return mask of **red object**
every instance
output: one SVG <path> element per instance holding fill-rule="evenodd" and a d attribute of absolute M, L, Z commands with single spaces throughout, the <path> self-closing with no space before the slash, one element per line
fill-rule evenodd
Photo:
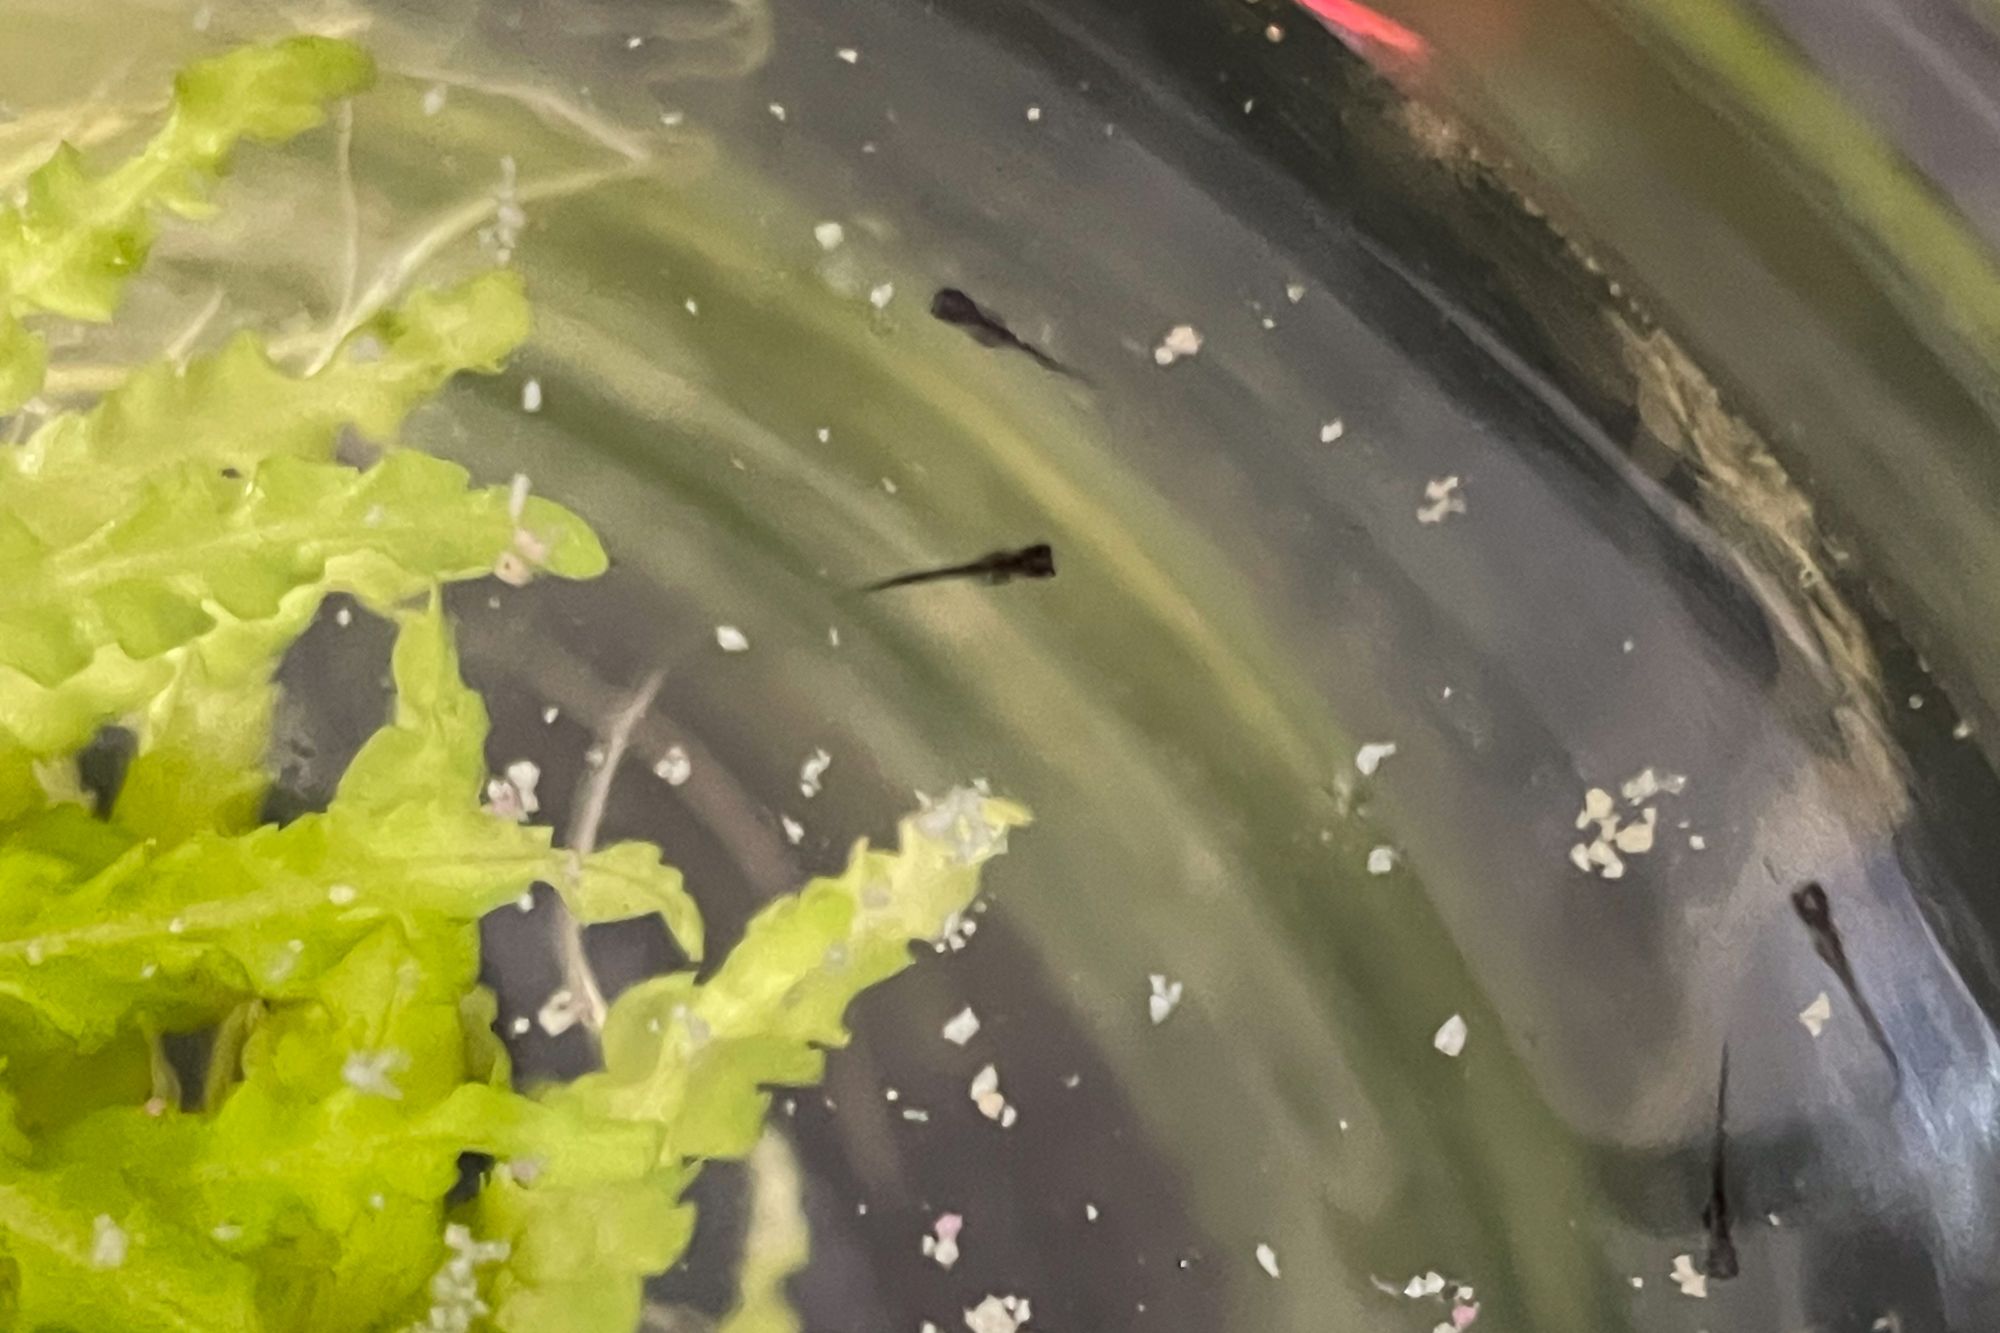
<path fill-rule="evenodd" d="M 1356 0 L 1296 0 L 1300 7 L 1312 14 L 1350 45 L 1382 47 L 1408 58 L 1421 59 L 1428 54 L 1428 43 L 1415 32 Z"/>

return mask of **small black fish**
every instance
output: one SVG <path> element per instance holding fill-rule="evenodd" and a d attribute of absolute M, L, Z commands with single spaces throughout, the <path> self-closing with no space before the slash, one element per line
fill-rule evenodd
<path fill-rule="evenodd" d="M 934 318 L 963 330 L 984 347 L 1009 349 L 1028 355 L 1046 370 L 1072 378 L 1082 378 L 1073 371 L 1040 349 L 1012 332 L 998 315 L 980 305 L 962 290 L 947 287 L 939 289 L 932 299 L 930 312 Z"/>
<path fill-rule="evenodd" d="M 1731 1216 L 1726 1184 L 1726 1104 L 1728 1084 L 1728 1049 L 1725 1043 L 1721 1059 L 1711 1166 L 1711 1194 L 1701 1216 L 1708 1235 L 1708 1246 L 1702 1270 L 1713 1280 L 1729 1280 L 1739 1275 L 1739 1261 L 1731 1234 Z"/>
<path fill-rule="evenodd" d="M 905 573 L 867 586 L 863 591 L 872 592 L 912 585 L 956 579 L 971 579 L 990 585 L 999 585 L 1018 579 L 1045 579 L 1055 577 L 1056 571 L 1052 548 L 1048 543 L 1039 543 L 1015 550 L 997 551 L 966 563 Z"/>
<path fill-rule="evenodd" d="M 1900 1063 L 1876 1015 L 1863 996 L 1840 935 L 1832 920 L 1829 901 L 1823 887 L 1810 881 L 1790 895 L 1796 912 L 1810 933 L 1817 955 L 1838 978 L 1872 1038 L 1890 1065 L 1896 1089 L 1900 1090 L 1902 1078 Z"/>

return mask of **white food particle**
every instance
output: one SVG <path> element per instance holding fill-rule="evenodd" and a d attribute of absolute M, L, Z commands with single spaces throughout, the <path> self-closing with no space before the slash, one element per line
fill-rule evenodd
<path fill-rule="evenodd" d="M 1306 292 L 1306 287 L 1299 283 L 1288 283 L 1285 288 L 1287 300 L 1294 304 L 1301 302 Z"/>
<path fill-rule="evenodd" d="M 781 103 L 772 102 L 767 108 L 770 114 L 781 123 L 785 121 L 787 116 L 785 107 Z"/>
<path fill-rule="evenodd" d="M 129 1237 L 108 1214 L 99 1214 L 93 1219 L 90 1261 L 92 1267 L 98 1269 L 113 1269 L 121 1267 L 126 1259 L 129 1247 Z"/>
<path fill-rule="evenodd" d="M 1453 475 L 1428 481 L 1424 489 L 1425 503 L 1416 511 L 1420 524 L 1440 524 L 1449 516 L 1468 512 L 1462 493 L 1461 477 Z"/>
<path fill-rule="evenodd" d="M 217 1225 L 211 1229 L 211 1237 L 219 1243 L 230 1244 L 241 1238 L 243 1234 L 243 1229 L 240 1225 L 225 1223 Z"/>
<path fill-rule="evenodd" d="M 1273 1248 L 1267 1243 L 1261 1243 L 1256 1246 L 1255 1256 L 1259 1265 L 1271 1278 L 1276 1279 L 1280 1277 L 1280 1268 Z"/>
<path fill-rule="evenodd" d="M 683 785 L 691 775 L 692 766 L 690 757 L 682 746 L 676 744 L 669 747 L 654 766 L 653 773 L 671 786 Z"/>
<path fill-rule="evenodd" d="M 349 1054 L 342 1066 L 342 1080 L 360 1093 L 396 1100 L 401 1100 L 402 1092 L 390 1076 L 409 1065 L 409 1054 L 398 1049 L 390 1048 L 374 1052 L 356 1051 Z"/>
<path fill-rule="evenodd" d="M 942 1030 L 943 1038 L 955 1045 L 963 1047 L 981 1030 L 981 1023 L 973 1009 L 969 1005 L 947 1021 Z"/>
<path fill-rule="evenodd" d="M 1368 872 L 1372 875 L 1381 876 L 1390 874 L 1393 870 L 1396 862 L 1396 851 L 1390 846 L 1378 846 L 1370 851 L 1367 862 Z"/>
<path fill-rule="evenodd" d="M 352 623 L 353 617 L 350 607 L 342 606 L 337 608 L 334 617 L 337 626 L 343 628 L 349 627 Z"/>
<path fill-rule="evenodd" d="M 785 834 L 789 842 L 795 846 L 802 842 L 805 832 L 804 826 L 798 821 L 788 816 L 781 816 L 781 823 Z"/>
<path fill-rule="evenodd" d="M 1039 106 L 1031 105 L 1026 110 L 1026 119 L 1032 123 L 1041 121 L 1042 116 L 1042 110 Z"/>
<path fill-rule="evenodd" d="M 484 1324 L 491 1311 L 480 1296 L 478 1269 L 505 1262 L 511 1255 L 511 1245 L 505 1241 L 476 1241 L 468 1227 L 455 1223 L 446 1225 L 444 1240 L 450 1254 L 431 1279 L 428 1288 L 433 1303 L 426 1315 L 411 1327 L 420 1330 L 467 1330 Z"/>
<path fill-rule="evenodd" d="M 447 99 L 447 89 L 442 85 L 434 85 L 424 92 L 421 103 L 422 113 L 428 117 L 438 115 L 445 106 Z"/>
<path fill-rule="evenodd" d="M 169 933 L 178 935 L 184 932 L 186 928 L 186 924 L 184 919 L 178 916 L 171 919 L 168 924 L 168 929 Z"/>
<path fill-rule="evenodd" d="M 894 283 L 883 283 L 872 288 L 869 298 L 871 305 L 877 310 L 884 310 L 894 297 Z"/>
<path fill-rule="evenodd" d="M 1694 1267 L 1688 1254 L 1675 1255 L 1670 1276 L 1677 1285 L 1683 1295 L 1694 1298 L 1707 1298 L 1707 1276 Z"/>
<path fill-rule="evenodd" d="M 561 988 L 552 993 L 539 1010 L 536 1017 L 540 1027 L 548 1036 L 558 1036 L 576 1025 L 582 1018 L 581 1008 L 573 993 L 568 988 Z"/>
<path fill-rule="evenodd" d="M 1684 775 L 1657 772 L 1649 766 L 1621 785 L 1621 792 L 1629 804 L 1636 806 L 1641 805 L 1659 795 L 1680 795 L 1685 789 L 1687 780 Z"/>
<path fill-rule="evenodd" d="M 721 625 L 716 628 L 715 635 L 719 647 L 725 652 L 738 653 L 747 651 L 750 645 L 746 635 L 737 627 L 730 625 Z"/>
<path fill-rule="evenodd" d="M 1283 41 L 1285 34 L 1284 29 L 1276 24 L 1269 24 L 1265 30 L 1265 35 L 1268 41 L 1275 44 Z"/>
<path fill-rule="evenodd" d="M 970 1333 L 1016 1333 L 1030 1321 L 1030 1305 L 1027 1300 L 1013 1296 L 987 1295 L 977 1307 L 964 1311 L 964 1321 Z"/>
<path fill-rule="evenodd" d="M 823 749 L 817 749 L 802 764 L 800 776 L 800 789 L 803 796 L 811 798 L 819 794 L 822 788 L 822 779 L 831 762 L 831 756 Z"/>
<path fill-rule="evenodd" d="M 934 1260 L 939 1267 L 948 1271 L 954 1266 L 961 1254 L 957 1239 L 963 1227 L 963 1217 L 956 1213 L 946 1213 L 939 1216 L 934 1223 L 932 1233 L 923 1237 L 921 1248 L 924 1255 Z"/>
<path fill-rule="evenodd" d="M 517 1036 L 526 1035 L 533 1025 L 530 1019 L 524 1015 L 514 1017 L 510 1024 L 510 1030 L 512 1034 Z"/>
<path fill-rule="evenodd" d="M 539 766 L 530 760 L 522 759 L 508 764 L 504 771 L 506 779 L 519 793 L 523 808 L 529 814 L 535 814 L 539 809 L 537 790 L 540 774 Z"/>
<path fill-rule="evenodd" d="M 1341 439 L 1344 434 L 1344 422 L 1338 418 L 1322 424 L 1319 435 L 1320 441 L 1324 444 L 1332 444 Z"/>
<path fill-rule="evenodd" d="M 1154 350 L 1154 361 L 1161 366 L 1169 366 L 1179 359 L 1193 357 L 1199 352 L 1203 343 L 1202 335 L 1190 325 L 1183 324 L 1173 327 Z"/>
<path fill-rule="evenodd" d="M 661 124 L 668 127 L 677 127 L 685 122 L 685 112 L 677 110 L 663 112 L 660 117 Z"/>
<path fill-rule="evenodd" d="M 1823 990 L 1808 1006 L 1799 1013 L 1799 1020 L 1806 1028 L 1811 1036 L 1816 1039 L 1821 1035 L 1831 1016 L 1830 996 Z"/>
<path fill-rule="evenodd" d="M 1628 855 L 1644 854 L 1653 850 L 1657 820 L 1657 809 L 1648 806 L 1643 812 L 1641 820 L 1626 824 L 1613 835 L 1613 843 L 1619 851 Z"/>
<path fill-rule="evenodd" d="M 994 1065 L 988 1064 L 976 1074 L 969 1087 L 969 1096 L 982 1115 L 1006 1128 L 1012 1127 L 1016 1119 L 1016 1111 L 1000 1091 L 998 1071 Z"/>
<path fill-rule="evenodd" d="M 543 709 L 541 716 L 545 725 L 553 725 L 560 715 L 560 710 L 557 706 L 551 705 Z"/>
<path fill-rule="evenodd" d="M 357 896 L 357 891 L 352 885 L 344 884 L 336 884 L 329 887 L 327 895 L 329 902 L 336 906 L 343 906 L 353 903 Z"/>
<path fill-rule="evenodd" d="M 542 388 L 538 379 L 530 378 L 522 384 L 521 399 L 521 408 L 523 412 L 532 414 L 540 411 L 543 399 Z"/>
<path fill-rule="evenodd" d="M 1691 834 L 1688 839 L 1688 846 L 1695 851 L 1702 851 L 1707 849 L 1707 843 L 1705 837 L 1699 834 Z"/>
<path fill-rule="evenodd" d="M 1148 1012 L 1153 1024 L 1158 1025 L 1164 1022 L 1174 1011 L 1182 999 L 1184 988 L 1180 981 L 1170 981 L 1163 974 L 1150 974 L 1149 981 L 1151 992 L 1148 998 Z"/>
<path fill-rule="evenodd" d="M 687 297 L 683 303 L 684 307 L 689 315 L 694 316 L 699 316 L 699 306 L 697 300 L 693 297 Z"/>
<path fill-rule="evenodd" d="M 1397 745 L 1392 742 L 1374 742 L 1362 745 L 1356 754 L 1355 765 L 1358 771 L 1364 776 L 1373 776 L 1384 760 L 1397 754 Z"/>
<path fill-rule="evenodd" d="M 852 65 L 858 63 L 859 53 L 855 48 L 843 47 L 836 50 L 836 57 L 845 63 Z"/>
<path fill-rule="evenodd" d="M 1091 1203 L 1086 1203 L 1084 1210 L 1085 1216 L 1087 1221 L 1094 1222 L 1098 1220 L 1100 1212 L 1096 1205 Z"/>
<path fill-rule="evenodd" d="M 838 248 L 845 239 L 844 227 L 838 221 L 824 221 L 815 225 L 813 232 L 815 239 L 822 249 L 829 252 Z"/>
<path fill-rule="evenodd" d="M 1467 1025 L 1462 1016 L 1455 1013 L 1440 1026 L 1434 1036 L 1433 1041 L 1434 1048 L 1448 1057 L 1457 1057 L 1463 1052 L 1467 1037 Z"/>

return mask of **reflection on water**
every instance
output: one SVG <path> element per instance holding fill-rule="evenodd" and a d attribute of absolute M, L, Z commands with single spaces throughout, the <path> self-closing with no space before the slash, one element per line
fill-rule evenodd
<path fill-rule="evenodd" d="M 520 472 L 600 525 L 616 567 L 595 585 L 473 590 L 456 600 L 469 674 L 495 712 L 494 760 L 539 762 L 546 815 L 562 827 L 607 727 L 651 673 L 665 673 L 604 802 L 603 835 L 654 837 L 683 860 L 724 944 L 754 906 L 886 830 L 911 793 L 978 776 L 1036 808 L 971 939 L 863 1002 L 860 1040 L 779 1124 L 801 1155 L 813 1260 L 794 1286 L 809 1329 L 950 1327 L 989 1294 L 1024 1295 L 1046 1328 L 1431 1329 L 1466 1284 L 1495 1328 L 1762 1329 L 1964 1310 L 1991 1209 L 1972 1172 L 1990 1157 L 1991 1031 L 1934 947 L 1901 878 L 1933 835 L 1905 802 L 1878 710 L 1869 652 L 1771 570 L 1768 513 L 1718 531 L 1477 326 L 1109 54 L 1081 81 L 910 2 L 553 6 L 519 3 L 296 10 L 364 31 L 386 59 L 385 93 L 286 156 L 249 158 L 220 228 L 174 236 L 140 305 L 153 343 L 72 348 L 59 386 L 87 393 L 95 365 L 150 353 L 220 286 L 227 295 L 191 346 L 255 312 L 287 318 L 300 361 L 403 284 L 511 261 L 538 302 L 538 335 L 506 377 L 460 387 L 414 429 L 493 479 Z M 123 99 L 204 42 L 250 31 L 249 11 L 215 5 L 206 36 L 166 4 L 121 23 L 117 46 L 37 7 L 35 40 L 68 44 L 65 79 L 27 79 L 0 144 L 0 170 L 58 134 L 115 137 Z M 1865 1029 L 1839 1006 L 1816 1041 L 1796 1016 L 1828 984 L 1784 897 L 1807 874 L 1824 879 L 1910 1080 L 1891 1103 Z M 741 1241 L 776 1215 L 765 1191 L 722 1171 L 703 1183 L 709 1230 L 660 1292 L 659 1327 L 728 1305 Z M 1700 1252 L 1717 1053 L 1733 1050 L 1729 1118 L 1742 1276 L 1692 1307 L 1667 1277 L 1676 1254 Z M 1633 430 L 1715 476 L 1723 419 L 1689 366 L 1673 366 Z M 1061 555 L 1055 580 L 854 593 L 878 576 L 1041 540 Z M 505 1015 L 532 1013 L 560 977 L 547 929 L 509 917 L 490 932 Z M 1077 380 L 930 318 L 932 292 L 969 290 Z M 610 985 L 665 963 L 616 933 L 589 942 Z M 514 1041 L 528 1071 L 575 1069 L 588 1046 L 532 1031 Z M 1020 1119 L 1005 1130 L 981 1116 L 967 1089 L 990 1063 Z M 940 1212 L 963 1214 L 962 1258 L 946 1271 L 918 1248 Z M 367 671 L 360 637 L 294 667 L 334 682 Z M 1200 331 L 1200 351 L 1161 366 L 1153 351 L 1176 325 Z M 1620 853 L 1617 879 L 1578 842 L 1597 829 Z M 939 1031 L 969 1004 L 981 1030 L 961 1047 Z M 1454 1015 L 1467 1035 L 1455 1058 L 1433 1044 Z M 1155 1022 L 1152 976 L 1182 997 Z M 101 74 L 103 98 L 53 109 Z M 1448 478 L 1463 508 L 1428 506 Z"/>

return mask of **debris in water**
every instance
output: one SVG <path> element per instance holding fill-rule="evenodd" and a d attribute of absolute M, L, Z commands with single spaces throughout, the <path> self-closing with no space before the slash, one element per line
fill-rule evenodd
<path fill-rule="evenodd" d="M 546 1035 L 558 1036 L 575 1026 L 582 1019 L 582 1006 L 575 995 L 567 988 L 561 988 L 552 993 L 537 1013 L 537 1022 Z"/>
<path fill-rule="evenodd" d="M 521 408 L 523 412 L 531 414 L 539 412 L 543 402 L 542 388 L 537 378 L 529 378 L 523 384 L 521 394 Z"/>
<path fill-rule="evenodd" d="M 831 762 L 831 756 L 823 749 L 816 749 L 812 755 L 802 764 L 800 778 L 800 788 L 802 795 L 808 798 L 815 797 L 822 789 L 822 779 Z"/>
<path fill-rule="evenodd" d="M 1437 1030 L 1433 1040 L 1434 1048 L 1448 1057 L 1458 1057 L 1464 1048 L 1468 1033 L 1466 1023 L 1462 1016 L 1455 1013 Z"/>
<path fill-rule="evenodd" d="M 1015 1333 L 1028 1324 L 1030 1317 L 1030 1304 L 1028 1300 L 1011 1295 L 1003 1296 L 988 1295 L 977 1307 L 965 1311 L 964 1320 L 969 1333 Z"/>
<path fill-rule="evenodd" d="M 443 110 L 447 100 L 447 90 L 444 85 L 438 84 L 427 89 L 422 98 L 421 105 L 422 113 L 427 117 L 435 116 Z"/>
<path fill-rule="evenodd" d="M 1397 753 L 1397 745 L 1392 742 L 1373 742 L 1362 745 L 1356 754 L 1355 765 L 1358 771 L 1364 776 L 1373 776 L 1382 762 Z"/>
<path fill-rule="evenodd" d="M 1084 1209 L 1086 1220 L 1090 1222 L 1094 1222 L 1098 1220 L 1100 1216 L 1100 1211 L 1096 1205 L 1092 1203 L 1086 1203 Z"/>
<path fill-rule="evenodd" d="M 1295 305 L 1302 301 L 1307 289 L 1303 284 L 1294 282 L 1286 285 L 1285 290 L 1286 298 Z"/>
<path fill-rule="evenodd" d="M 1453 475 L 1427 482 L 1424 491 L 1426 503 L 1417 510 L 1419 523 L 1438 524 L 1451 515 L 1467 513 L 1467 507 L 1461 491 L 1463 486 L 1460 477 Z"/>
<path fill-rule="evenodd" d="M 1032 123 L 1040 121 L 1042 117 L 1042 110 L 1039 106 L 1031 105 L 1026 110 L 1026 119 Z"/>
<path fill-rule="evenodd" d="M 1267 1243 L 1261 1243 L 1256 1246 L 1255 1256 L 1259 1265 L 1271 1278 L 1276 1279 L 1280 1277 L 1280 1270 L 1276 1255 L 1271 1245 Z"/>
<path fill-rule="evenodd" d="M 653 767 L 654 774 L 672 786 L 679 786 L 686 782 L 691 775 L 692 767 L 690 757 L 682 746 L 676 744 L 670 746 Z"/>
<path fill-rule="evenodd" d="M 719 625 L 714 632 L 719 647 L 725 652 L 736 653 L 747 651 L 750 645 L 746 635 L 738 628 L 732 625 Z"/>
<path fill-rule="evenodd" d="M 1017 1118 L 1016 1108 L 1000 1093 L 998 1072 L 994 1065 L 987 1064 L 975 1076 L 969 1088 L 969 1096 L 983 1116 L 1007 1128 L 1011 1128 Z"/>
<path fill-rule="evenodd" d="M 1814 1039 L 1820 1037 L 1831 1016 L 1830 996 L 1823 990 L 1808 1006 L 1799 1013 L 1799 1020 Z"/>
<path fill-rule="evenodd" d="M 1330 444 L 1337 442 L 1343 437 L 1345 429 L 1343 420 L 1335 419 L 1325 423 L 1321 426 L 1319 436 L 1321 443 Z"/>
<path fill-rule="evenodd" d="M 96 1269 L 115 1269 L 121 1267 L 127 1258 L 129 1239 L 125 1231 L 107 1214 L 98 1214 L 93 1220 L 90 1266 Z"/>
<path fill-rule="evenodd" d="M 1395 866 L 1397 855 L 1393 848 L 1388 846 L 1378 846 L 1370 851 L 1367 862 L 1367 868 L 1370 875 L 1382 876 L 1390 874 Z"/>
<path fill-rule="evenodd" d="M 390 1048 L 374 1052 L 356 1051 L 349 1054 L 341 1067 L 343 1081 L 358 1092 L 391 1100 L 401 1100 L 402 1092 L 390 1076 L 408 1067 L 410 1057 L 402 1050 Z"/>
<path fill-rule="evenodd" d="M 1707 1298 L 1708 1276 L 1693 1265 L 1688 1253 L 1675 1256 L 1670 1276 L 1677 1285 L 1683 1295 L 1694 1298 Z"/>
<path fill-rule="evenodd" d="M 1182 999 L 1184 988 L 1180 981 L 1170 981 L 1162 974 L 1150 974 L 1149 979 L 1151 992 L 1148 998 L 1148 1010 L 1153 1025 L 1160 1025 L 1171 1015 Z"/>
<path fill-rule="evenodd" d="M 788 841 L 795 847 L 802 842 L 805 832 L 804 826 L 798 821 L 788 816 L 781 816 L 781 823 Z"/>
<path fill-rule="evenodd" d="M 946 1213 L 939 1216 L 934 1223 L 932 1233 L 923 1237 L 921 1249 L 924 1255 L 934 1260 L 940 1268 L 949 1271 L 959 1259 L 960 1251 L 957 1239 L 963 1227 L 963 1216 L 956 1213 Z"/>
<path fill-rule="evenodd" d="M 981 1023 L 973 1009 L 969 1005 L 947 1021 L 942 1030 L 943 1038 L 955 1045 L 963 1047 L 981 1030 Z"/>
<path fill-rule="evenodd" d="M 858 63 L 859 53 L 855 48 L 843 47 L 836 50 L 836 57 L 845 63 L 852 65 Z"/>
<path fill-rule="evenodd" d="M 1203 344 L 1202 335 L 1190 325 L 1183 324 L 1173 327 L 1164 337 L 1153 353 L 1156 365 L 1168 366 L 1183 358 L 1190 358 L 1198 354 Z"/>
<path fill-rule="evenodd" d="M 872 288 L 869 297 L 870 304 L 877 310 L 885 310 L 894 297 L 894 284 L 885 282 Z"/>

